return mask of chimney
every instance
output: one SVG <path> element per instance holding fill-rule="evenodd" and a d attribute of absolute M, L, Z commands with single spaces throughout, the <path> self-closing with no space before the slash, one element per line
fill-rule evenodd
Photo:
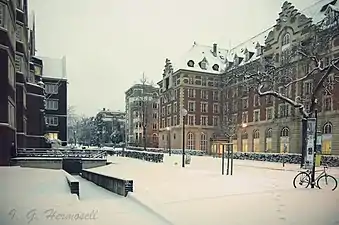
<path fill-rule="evenodd" d="M 216 56 L 217 56 L 217 45 L 215 42 L 213 45 L 213 55 Z"/>

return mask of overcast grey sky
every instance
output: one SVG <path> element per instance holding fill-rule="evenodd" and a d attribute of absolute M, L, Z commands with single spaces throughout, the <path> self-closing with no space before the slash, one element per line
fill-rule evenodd
<path fill-rule="evenodd" d="M 186 0 L 174 0 L 168 1 L 158 0 L 30 0 L 30 11 L 34 10 L 36 15 L 36 30 L 38 55 L 59 58 L 65 55 L 67 59 L 67 76 L 69 80 L 68 98 L 69 104 L 75 106 L 77 114 L 93 115 L 100 109 L 104 107 L 113 110 L 124 110 L 124 92 L 141 78 L 143 70 L 148 79 L 156 82 L 161 79 L 166 58 L 177 59 L 190 49 L 194 41 L 200 44 L 212 45 L 215 41 L 221 47 L 226 48 L 234 46 L 264 30 L 274 24 L 284 0 L 210 0 L 206 1 Z M 291 1 L 298 9 L 303 9 L 317 0 L 293 0 Z"/>

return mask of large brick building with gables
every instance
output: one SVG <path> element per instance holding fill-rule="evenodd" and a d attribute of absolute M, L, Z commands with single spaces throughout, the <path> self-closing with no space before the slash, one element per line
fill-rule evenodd
<path fill-rule="evenodd" d="M 220 152 L 220 149 L 211 149 L 210 142 L 211 137 L 222 136 L 232 122 L 234 127 L 233 147 L 235 151 L 250 152 L 280 152 L 284 150 L 288 152 L 301 152 L 301 125 L 299 112 L 290 105 L 271 96 L 260 97 L 253 87 L 246 84 L 244 77 L 245 71 L 254 70 L 262 64 L 262 60 L 267 57 L 274 59 L 275 66 L 279 67 L 285 63 L 284 59 L 291 53 L 290 49 L 293 44 L 301 41 L 306 37 L 308 28 L 322 20 L 330 21 L 334 17 L 338 16 L 339 0 L 319 2 L 301 12 L 288 2 L 284 3 L 274 26 L 235 48 L 226 50 L 218 48 L 216 44 L 212 46 L 203 46 L 195 43 L 188 53 L 178 61 L 166 60 L 165 67 L 162 80 L 158 83 L 160 87 L 160 120 L 159 147 L 165 147 L 169 137 L 172 148 L 182 148 L 182 120 L 181 109 L 185 108 L 188 112 L 186 124 L 187 128 L 185 134 L 186 149 L 191 149 Z M 335 83 L 330 94 L 322 92 L 318 97 L 318 109 L 319 113 L 318 129 L 322 137 L 322 150 L 324 154 L 339 154 L 339 97 L 339 86 Z M 319 77 L 315 77 L 285 88 L 282 84 L 277 91 L 293 99 L 298 96 L 306 96 L 303 103 L 308 107 L 308 97 L 313 89 L 315 83 Z M 295 78 L 301 77 L 310 71 L 310 62 L 301 60 L 295 62 L 285 70 Z M 338 56 L 339 38 L 334 38 L 330 51 L 323 55 L 323 63 L 327 64 L 330 60 Z"/>

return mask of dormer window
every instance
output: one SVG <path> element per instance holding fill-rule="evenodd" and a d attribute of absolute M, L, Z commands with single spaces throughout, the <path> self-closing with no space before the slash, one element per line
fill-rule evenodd
<path fill-rule="evenodd" d="M 214 71 L 219 71 L 219 65 L 218 64 L 214 64 L 212 68 Z"/>
<path fill-rule="evenodd" d="M 207 68 L 207 61 L 205 57 L 199 64 L 200 68 L 204 70 L 208 69 Z"/>
<path fill-rule="evenodd" d="M 237 56 L 235 56 L 234 60 L 234 64 L 237 65 L 239 64 L 239 57 Z"/>
<path fill-rule="evenodd" d="M 282 46 L 288 45 L 290 42 L 290 35 L 291 34 L 287 33 L 283 36 L 282 41 Z"/>
<path fill-rule="evenodd" d="M 329 4 L 325 12 L 326 18 L 325 24 L 328 26 L 329 26 L 335 22 L 338 16 L 338 11 L 333 9 L 333 5 Z"/>
<path fill-rule="evenodd" d="M 262 46 L 258 43 L 257 42 L 256 49 L 256 55 L 257 57 L 262 55 L 263 53 L 263 46 Z"/>
<path fill-rule="evenodd" d="M 200 65 L 201 69 L 206 70 L 207 68 L 207 63 L 203 61 L 199 63 L 201 64 Z"/>
<path fill-rule="evenodd" d="M 253 52 L 251 52 L 247 50 L 245 53 L 245 61 L 249 61 L 253 55 Z"/>
<path fill-rule="evenodd" d="M 189 68 L 190 67 L 194 67 L 194 61 L 193 60 L 189 60 L 187 64 Z"/>

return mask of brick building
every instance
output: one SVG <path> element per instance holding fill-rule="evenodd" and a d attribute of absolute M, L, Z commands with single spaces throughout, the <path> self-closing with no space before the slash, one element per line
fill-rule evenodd
<path fill-rule="evenodd" d="M 158 84 L 160 87 L 160 106 L 159 111 L 160 115 L 159 120 L 160 127 L 159 136 L 159 147 L 165 148 L 170 143 L 173 149 L 182 149 L 182 130 L 183 126 L 182 108 L 186 109 L 188 112 L 185 125 L 186 135 L 186 148 L 191 149 L 208 151 L 211 139 L 215 134 L 220 124 L 220 117 L 221 113 L 220 108 L 221 104 L 220 99 L 221 88 L 220 83 L 220 75 L 224 70 L 226 50 L 218 48 L 217 43 L 212 46 L 201 45 L 194 43 L 191 49 L 179 60 L 172 62 L 167 58 L 162 79 Z"/>
<path fill-rule="evenodd" d="M 236 135 L 233 141 L 235 151 L 248 151 L 261 152 L 265 150 L 272 152 L 281 152 L 285 149 L 289 152 L 301 153 L 301 118 L 299 112 L 287 103 L 270 96 L 259 97 L 257 93 L 243 78 L 244 71 L 255 70 L 261 64 L 263 57 L 272 59 L 276 68 L 282 68 L 280 73 L 276 76 L 277 91 L 292 99 L 296 99 L 301 96 L 304 104 L 309 108 L 309 96 L 321 75 L 316 76 L 285 88 L 282 83 L 279 87 L 279 79 L 290 73 L 290 78 L 297 79 L 308 73 L 312 69 L 311 62 L 303 60 L 297 60 L 287 64 L 284 60 L 290 53 L 293 45 L 302 41 L 312 35 L 307 32 L 311 26 L 326 18 L 334 17 L 339 15 L 339 1 L 322 1 L 300 12 L 290 3 L 285 2 L 274 27 L 236 48 L 229 51 L 226 57 L 226 70 L 222 80 L 229 82 L 223 92 L 223 106 L 224 118 L 231 118 L 237 126 Z M 318 129 L 322 136 L 322 148 L 323 154 L 339 154 L 339 116 L 338 112 L 339 108 L 339 86 L 335 83 L 330 94 L 321 92 L 318 97 Z M 331 50 L 321 55 L 324 65 L 328 64 L 330 60 L 339 56 L 339 37 L 333 41 Z M 238 74 L 238 78 L 232 80 Z"/>
<path fill-rule="evenodd" d="M 233 147 L 235 151 L 251 152 L 249 151 L 260 152 L 264 151 L 277 152 L 285 151 L 301 153 L 301 129 L 300 114 L 288 104 L 271 96 L 260 97 L 255 89 L 244 78 L 244 74 L 255 71 L 262 66 L 263 59 L 270 58 L 274 60 L 274 65 L 278 68 L 284 67 L 284 60 L 291 52 L 291 46 L 309 36 L 308 29 L 322 20 L 330 21 L 338 15 L 339 1 L 327 0 L 316 3 L 301 12 L 288 2 L 284 3 L 274 26 L 235 48 L 226 50 L 218 48 L 216 44 L 212 46 L 203 46 L 195 43 L 189 52 L 179 60 L 172 62 L 167 58 L 162 80 L 158 83 L 160 87 L 160 120 L 159 143 L 160 147 L 166 147 L 170 137 L 171 148 L 182 149 L 182 109 L 184 108 L 188 111 L 185 136 L 186 149 L 192 149 L 218 152 L 222 149 L 210 149 L 210 140 L 217 137 L 224 138 L 226 134 L 230 134 L 230 127 L 233 127 Z M 338 84 L 332 87 L 332 92 L 325 95 L 321 93 L 318 97 L 320 103 L 318 107 L 319 114 L 318 129 L 322 134 L 322 148 L 324 154 L 339 154 L 339 129 L 339 119 Z M 293 99 L 298 96 L 305 96 L 304 102 L 307 107 L 307 98 L 319 76 L 313 78 L 287 88 L 277 85 L 277 91 Z M 291 72 L 291 78 L 298 78 L 310 71 L 310 62 L 298 60 L 283 71 Z M 339 38 L 333 41 L 332 49 L 324 55 L 324 64 L 328 63 L 331 58 L 338 57 L 338 46 Z"/>
<path fill-rule="evenodd" d="M 42 62 L 38 60 L 34 62 L 35 48 L 35 37 L 34 24 L 31 31 L 28 25 L 28 0 L 18 1 L 2 1 L 0 3 L 0 62 L 1 74 L 5 76 L 0 76 L 0 165 L 8 165 L 12 154 L 11 149 L 12 142 L 17 149 L 42 147 L 45 144 L 43 136 L 44 130 L 43 118 L 44 114 L 43 107 L 44 98 L 43 89 L 40 78 L 34 74 L 36 69 L 42 71 Z"/>
<path fill-rule="evenodd" d="M 158 134 L 159 128 L 158 121 L 159 117 L 158 113 L 159 99 L 158 97 L 159 93 L 159 89 L 151 85 L 143 84 L 135 84 L 125 92 L 125 99 L 126 121 L 125 125 L 126 135 L 126 140 L 127 144 L 132 145 L 139 146 L 143 146 L 144 136 L 144 123 L 146 126 L 145 132 L 146 136 L 145 138 L 147 147 L 158 147 Z"/>
<path fill-rule="evenodd" d="M 67 124 L 67 86 L 68 84 L 66 70 L 66 56 L 60 59 L 56 58 L 42 57 L 38 57 L 43 61 L 44 65 L 44 70 L 42 76 L 42 80 L 44 84 L 45 95 L 46 99 L 45 110 L 45 122 L 46 126 L 45 135 L 48 140 L 60 140 L 63 145 L 67 144 L 67 131 L 68 133 Z"/>

